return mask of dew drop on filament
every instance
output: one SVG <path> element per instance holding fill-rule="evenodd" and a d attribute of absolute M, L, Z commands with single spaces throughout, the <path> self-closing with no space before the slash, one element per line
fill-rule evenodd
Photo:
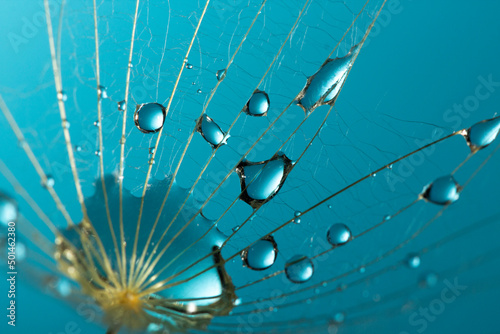
<path fill-rule="evenodd" d="M 347 243 L 351 240 L 352 235 L 350 230 L 345 224 L 339 223 L 335 223 L 337 224 L 332 225 L 328 231 L 327 236 L 328 242 L 333 246 L 339 246 L 343 245 Z"/>
<path fill-rule="evenodd" d="M 269 110 L 270 106 L 270 100 L 268 95 L 265 91 L 255 90 L 252 96 L 247 103 L 244 110 L 248 115 L 253 116 L 265 116 Z"/>
<path fill-rule="evenodd" d="M 163 126 L 165 120 L 166 114 L 165 108 L 161 104 L 157 103 L 145 103 L 137 106 L 134 115 L 134 121 L 136 126 L 141 132 L 146 133 L 154 133 L 159 131 Z"/>
<path fill-rule="evenodd" d="M 221 145 L 225 144 L 226 135 L 221 129 L 213 120 L 213 119 L 207 116 L 208 115 L 204 115 L 198 120 L 197 124 L 196 129 L 211 146 L 215 148 Z"/>
<path fill-rule="evenodd" d="M 500 131 L 500 116 L 479 122 L 467 129 L 464 135 L 470 148 L 472 152 L 482 149 L 486 147 L 494 141 L 498 135 Z"/>
<path fill-rule="evenodd" d="M 291 282 L 296 283 L 303 283 L 309 280 L 312 276 L 314 272 L 314 267 L 312 261 L 308 257 L 301 255 L 296 255 L 288 260 L 285 265 L 285 272 L 287 277 Z"/>
<path fill-rule="evenodd" d="M 17 204 L 12 198 L 5 194 L 1 193 L 0 194 L 0 223 L 6 226 L 11 222 L 15 222 L 17 221 L 18 213 L 18 209 Z"/>
<path fill-rule="evenodd" d="M 460 186 L 451 175 L 447 175 L 449 176 L 444 176 L 437 179 L 433 182 L 425 187 L 423 192 L 421 196 L 428 201 L 440 205 L 445 205 L 450 204 L 454 202 L 459 198 Z"/>
<path fill-rule="evenodd" d="M 274 264 L 277 257 L 278 251 L 277 245 L 273 237 L 269 236 L 258 241 L 242 252 L 242 259 L 245 265 L 249 268 L 255 270 L 264 270 L 271 267 Z"/>
<path fill-rule="evenodd" d="M 339 58 L 329 59 L 325 62 L 315 74 L 308 78 L 306 85 L 300 93 L 297 99 L 297 104 L 304 109 L 306 113 L 313 111 L 316 107 L 327 104 L 333 105 L 334 104 L 347 77 L 349 71 L 353 64 L 354 60 L 360 49 L 358 45 L 352 47 L 349 53 L 343 57 Z"/>
<path fill-rule="evenodd" d="M 293 166 L 293 162 L 283 153 L 278 153 L 268 160 L 259 162 L 250 162 L 245 160 L 241 162 L 236 169 L 236 171 L 240 179 L 241 191 L 240 199 L 251 205 L 255 209 L 276 195 L 281 188 Z"/>

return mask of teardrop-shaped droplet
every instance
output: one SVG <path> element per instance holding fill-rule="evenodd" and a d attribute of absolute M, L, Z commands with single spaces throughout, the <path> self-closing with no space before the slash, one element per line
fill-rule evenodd
<path fill-rule="evenodd" d="M 10 197 L 5 194 L 1 193 L 0 194 L 0 223 L 7 226 L 10 222 L 16 222 L 17 220 L 18 214 L 18 210 L 17 203 Z"/>
<path fill-rule="evenodd" d="M 345 244 L 351 240 L 352 235 L 350 230 L 345 224 L 339 223 L 337 223 L 332 225 L 328 231 L 327 236 L 328 241 L 331 245 L 336 246 L 340 246 Z"/>
<path fill-rule="evenodd" d="M 406 262 L 409 268 L 413 268 L 414 269 L 419 267 L 421 262 L 421 261 L 420 257 L 416 254 L 409 254 L 407 257 Z"/>
<path fill-rule="evenodd" d="M 277 245 L 273 237 L 269 236 L 258 241 L 242 252 L 242 259 L 246 266 L 254 270 L 264 270 L 270 267 L 274 264 L 277 257 L 278 251 Z"/>
<path fill-rule="evenodd" d="M 349 71 L 357 54 L 359 53 L 360 48 L 356 44 L 346 56 L 340 58 L 328 59 L 314 75 L 308 78 L 306 85 L 300 93 L 297 99 L 297 104 L 304 109 L 306 113 L 313 111 L 316 107 L 327 104 L 333 105 L 334 104 L 347 77 Z"/>
<path fill-rule="evenodd" d="M 479 122 L 470 127 L 465 133 L 465 137 L 470 148 L 474 152 L 478 150 L 482 149 L 486 147 L 494 141 L 498 135 L 500 131 L 500 116 Z"/>
<path fill-rule="evenodd" d="M 423 192 L 422 197 L 428 201 L 440 205 L 445 205 L 450 204 L 454 202 L 459 198 L 460 186 L 451 175 L 447 175 L 449 176 L 444 176 L 437 179 L 433 182 L 425 187 Z"/>
<path fill-rule="evenodd" d="M 136 126 L 141 132 L 146 133 L 151 133 L 158 132 L 162 127 L 164 123 L 166 115 L 165 108 L 161 104 L 157 103 L 145 103 L 143 104 L 137 105 L 134 115 L 134 121 Z"/>
<path fill-rule="evenodd" d="M 220 69 L 222 70 L 218 70 L 216 73 L 217 80 L 220 81 L 224 79 L 226 75 L 226 69 Z"/>
<path fill-rule="evenodd" d="M 104 99 L 108 98 L 107 90 L 105 86 L 101 85 L 99 85 L 98 88 L 98 94 L 100 99 Z"/>
<path fill-rule="evenodd" d="M 252 96 L 247 103 L 244 110 L 248 115 L 253 116 L 265 116 L 269 110 L 270 106 L 270 102 L 268 94 L 265 91 L 255 90 Z"/>
<path fill-rule="evenodd" d="M 196 130 L 200 133 L 207 142 L 214 148 L 219 146 L 225 144 L 226 135 L 221 129 L 213 120 L 213 119 L 207 116 L 208 115 L 203 115 L 198 121 Z"/>
<path fill-rule="evenodd" d="M 126 109 L 126 104 L 125 100 L 121 100 L 123 101 L 119 101 L 117 104 L 118 106 L 118 110 L 121 111 L 125 111 Z"/>
<path fill-rule="evenodd" d="M 312 276 L 314 272 L 314 267 L 312 261 L 308 257 L 300 255 L 296 255 L 286 262 L 285 267 L 285 272 L 287 277 L 291 282 L 296 283 L 303 283 L 309 280 Z"/>
<path fill-rule="evenodd" d="M 240 177 L 241 193 L 240 198 L 254 208 L 257 208 L 266 201 L 271 199 L 280 190 L 293 166 L 293 162 L 287 158 L 285 154 L 280 153 L 275 155 L 270 159 L 266 161 L 256 162 L 242 161 L 235 170 Z"/>

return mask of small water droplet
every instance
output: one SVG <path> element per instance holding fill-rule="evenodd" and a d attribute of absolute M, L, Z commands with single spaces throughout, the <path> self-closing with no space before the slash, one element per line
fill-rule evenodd
<path fill-rule="evenodd" d="M 459 197 L 459 193 L 461 189 L 459 185 L 451 175 L 447 175 L 449 176 L 444 176 L 437 179 L 433 182 L 425 187 L 421 196 L 428 201 L 440 205 L 445 205 L 450 204 L 456 201 Z"/>
<path fill-rule="evenodd" d="M 214 148 L 218 147 L 218 146 L 226 144 L 226 139 L 227 139 L 226 135 L 216 123 L 211 118 L 206 115 L 204 115 L 198 120 L 197 124 L 196 129 L 210 145 Z"/>
<path fill-rule="evenodd" d="M 216 77 L 218 81 L 220 81 L 224 79 L 226 75 L 226 69 L 221 69 L 216 72 Z"/>
<path fill-rule="evenodd" d="M 383 218 L 384 221 L 387 221 L 391 219 L 393 217 L 390 215 L 385 215 Z"/>
<path fill-rule="evenodd" d="M 62 101 L 64 101 L 62 102 L 67 101 L 67 94 L 62 90 L 57 93 L 57 99 Z"/>
<path fill-rule="evenodd" d="M 94 121 L 93 125 L 94 123 L 94 126 L 99 127 L 100 126 L 100 122 L 98 121 Z"/>
<path fill-rule="evenodd" d="M 266 161 L 257 162 L 241 161 L 236 170 L 237 173 L 240 178 L 241 192 L 240 199 L 251 205 L 254 209 L 257 208 L 278 193 L 285 181 L 293 165 L 292 161 L 287 158 L 285 154 L 279 153 Z"/>
<path fill-rule="evenodd" d="M 247 103 L 244 110 L 248 115 L 253 116 L 265 116 L 270 108 L 270 101 L 267 93 L 258 89 L 254 91 L 252 96 Z"/>
<path fill-rule="evenodd" d="M 294 222 L 292 223 L 299 224 L 301 223 L 301 218 L 297 217 L 292 220 Z"/>
<path fill-rule="evenodd" d="M 134 121 L 136 126 L 141 132 L 146 133 L 154 133 L 159 131 L 163 126 L 165 120 L 166 114 L 165 108 L 161 104 L 157 103 L 145 103 L 143 104 L 137 105 L 134 115 Z"/>
<path fill-rule="evenodd" d="M 123 101 L 119 101 L 117 104 L 119 112 L 120 111 L 125 111 L 126 109 L 126 104 L 125 100 L 121 100 Z"/>
<path fill-rule="evenodd" d="M 155 150 L 155 147 L 150 147 L 149 150 L 149 154 L 154 154 Z"/>
<path fill-rule="evenodd" d="M 470 127 L 465 133 L 464 136 L 472 152 L 482 149 L 486 147 L 494 141 L 498 135 L 500 131 L 500 116 L 479 122 Z"/>
<path fill-rule="evenodd" d="M 343 245 L 347 243 L 351 240 L 352 235 L 350 230 L 345 224 L 339 223 L 337 223 L 332 225 L 328 231 L 327 236 L 328 242 L 333 246 L 339 246 Z"/>
<path fill-rule="evenodd" d="M 334 314 L 333 319 L 334 322 L 339 324 L 344 322 L 345 318 L 345 313 L 341 312 L 338 312 Z"/>
<path fill-rule="evenodd" d="M 327 104 L 333 105 L 335 102 L 344 83 L 348 73 L 353 63 L 355 57 L 360 49 L 356 44 L 346 56 L 340 58 L 328 59 L 314 75 L 309 77 L 305 86 L 299 95 L 297 102 L 298 105 L 303 108 L 306 113 L 312 112 L 316 107 Z"/>
<path fill-rule="evenodd" d="M 430 288 L 435 286 L 438 282 L 439 277 L 438 276 L 437 274 L 433 272 L 428 272 L 430 273 L 425 274 L 421 280 L 420 281 L 420 286 L 424 288 Z"/>
<path fill-rule="evenodd" d="M 51 175 L 47 175 L 46 178 L 45 182 L 42 183 L 42 186 L 45 188 L 51 188 L 55 185 L 55 181 L 54 179 Z"/>
<path fill-rule="evenodd" d="M 277 257 L 278 251 L 277 245 L 273 237 L 271 236 L 265 238 L 258 241 L 242 252 L 242 259 L 245 265 L 251 269 L 256 270 L 264 270 L 270 267 L 274 264 Z"/>
<path fill-rule="evenodd" d="M 285 272 L 287 277 L 291 282 L 296 283 L 303 283 L 309 280 L 312 276 L 314 272 L 314 268 L 312 262 L 308 257 L 300 255 L 296 255 L 286 262 L 285 267 Z"/>
<path fill-rule="evenodd" d="M 149 159 L 148 163 L 150 164 L 148 165 L 152 165 L 156 163 L 155 162 L 153 158 L 151 158 L 152 159 Z"/>
<path fill-rule="evenodd" d="M 63 129 L 68 129 L 70 128 L 70 124 L 67 120 L 63 120 L 61 126 L 62 124 Z"/>
<path fill-rule="evenodd" d="M 107 90 L 105 86 L 101 85 L 99 85 L 98 88 L 98 94 L 100 99 L 104 99 L 108 98 Z"/>
<path fill-rule="evenodd" d="M 234 232 L 237 232 L 239 230 L 240 226 L 238 225 L 232 228 L 233 233 Z"/>
<path fill-rule="evenodd" d="M 202 92 L 201 88 L 200 90 L 199 88 L 197 91 L 198 94 L 201 94 Z"/>
<path fill-rule="evenodd" d="M 185 68 L 188 69 L 193 69 L 193 65 L 189 63 L 186 63 Z"/>
<path fill-rule="evenodd" d="M 5 194 L 1 193 L 0 194 L 0 223 L 7 226 L 9 222 L 16 222 L 18 217 L 18 207 L 16 202 L 9 196 Z"/>
<path fill-rule="evenodd" d="M 100 150 L 96 150 L 95 153 L 95 155 L 99 157 L 100 155 L 101 157 L 101 151 Z"/>
<path fill-rule="evenodd" d="M 409 254 L 407 257 L 406 262 L 409 268 L 410 268 L 414 269 L 419 267 L 421 262 L 421 261 L 420 257 L 416 254 Z"/>
<path fill-rule="evenodd" d="M 74 148 L 76 152 L 81 152 L 82 151 L 82 147 L 79 145 L 75 145 Z"/>
<path fill-rule="evenodd" d="M 295 217 L 299 217 L 302 213 L 301 211 L 295 211 L 294 214 Z"/>

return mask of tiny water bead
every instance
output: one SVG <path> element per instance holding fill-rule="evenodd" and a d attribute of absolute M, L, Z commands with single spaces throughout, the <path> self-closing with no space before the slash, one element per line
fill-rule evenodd
<path fill-rule="evenodd" d="M 458 200 L 461 187 L 450 174 L 449 176 L 444 176 L 437 179 L 433 182 L 425 187 L 421 196 L 428 201 L 435 204 L 441 205 L 445 205 L 450 204 Z"/>
<path fill-rule="evenodd" d="M 6 226 L 11 222 L 16 222 L 18 217 L 18 210 L 17 203 L 9 196 L 5 194 L 0 192 L 0 224 L 2 224 Z"/>
<path fill-rule="evenodd" d="M 270 106 L 270 100 L 268 95 L 265 91 L 261 91 L 257 89 L 254 92 L 252 96 L 247 103 L 244 110 L 248 115 L 260 117 L 261 116 L 265 116 L 269 110 Z"/>
<path fill-rule="evenodd" d="M 295 255 L 285 263 L 285 273 L 287 277 L 291 282 L 296 283 L 303 283 L 309 280 L 312 276 L 314 272 L 314 267 L 312 261 L 308 257 L 301 255 Z"/>
<path fill-rule="evenodd" d="M 199 88 L 197 91 L 198 94 L 201 94 L 202 92 L 201 88 L 200 90 Z"/>
<path fill-rule="evenodd" d="M 272 236 L 270 236 L 256 242 L 248 248 L 243 251 L 241 256 L 244 263 L 248 268 L 255 270 L 264 270 L 270 268 L 274 264 L 278 254 L 278 249 L 277 244 Z"/>
<path fill-rule="evenodd" d="M 258 162 L 251 162 L 244 160 L 237 166 L 236 171 L 240 179 L 241 191 L 240 199 L 246 202 L 254 208 L 257 208 L 265 202 L 275 196 L 281 188 L 293 166 L 293 162 L 283 153 L 275 154 L 270 160 Z"/>
<path fill-rule="evenodd" d="M 218 81 L 220 81 L 224 79 L 226 75 L 226 69 L 221 69 L 216 72 L 216 77 Z"/>
<path fill-rule="evenodd" d="M 333 246 L 339 246 L 343 245 L 347 243 L 351 240 L 352 236 L 350 229 L 344 224 L 340 223 L 336 223 L 331 226 L 327 233 L 327 238 L 329 243 Z"/>
<path fill-rule="evenodd" d="M 46 178 L 47 179 L 43 182 L 42 183 L 42 187 L 47 188 L 52 188 L 55 184 L 55 180 L 51 175 L 47 175 Z"/>
<path fill-rule="evenodd" d="M 498 135 L 500 131 L 500 116 L 479 122 L 470 127 L 465 133 L 464 137 L 465 137 L 470 148 L 472 152 L 482 149 L 486 147 L 494 141 Z"/>
<path fill-rule="evenodd" d="M 134 115 L 134 121 L 136 126 L 141 132 L 146 133 L 154 133 L 159 131 L 163 126 L 165 119 L 166 115 L 166 111 L 162 104 L 156 103 L 145 103 L 143 104 L 137 105 Z"/>
<path fill-rule="evenodd" d="M 425 274 L 424 274 L 421 279 L 419 283 L 419 285 L 423 288 L 431 288 L 435 286 L 438 283 L 439 277 L 435 272 L 429 272 Z"/>
<path fill-rule="evenodd" d="M 406 263 L 410 269 L 411 268 L 414 269 L 419 267 L 421 263 L 421 260 L 419 255 L 417 254 L 412 254 L 414 253 L 410 254 L 409 254 L 406 259 Z"/>
<path fill-rule="evenodd" d="M 64 102 L 67 101 L 67 94 L 62 90 L 57 93 L 57 99 Z"/>
<path fill-rule="evenodd" d="M 197 122 L 196 129 L 211 146 L 215 148 L 221 145 L 225 144 L 226 135 L 221 129 L 213 120 L 213 119 L 206 115 L 203 115 Z"/>
<path fill-rule="evenodd" d="M 327 104 L 333 105 L 335 102 L 346 79 L 349 71 L 353 64 L 354 60 L 360 49 L 358 45 L 352 47 L 349 53 L 343 57 L 340 58 L 328 59 L 315 74 L 308 78 L 306 85 L 299 94 L 297 100 L 297 104 L 304 109 L 306 113 L 313 111 L 316 107 Z"/>
<path fill-rule="evenodd" d="M 105 86 L 101 85 L 99 85 L 98 88 L 98 94 L 100 99 L 104 99 L 108 98 L 107 90 Z"/>
<path fill-rule="evenodd" d="M 125 100 L 121 100 L 123 101 L 119 101 L 117 104 L 119 112 L 120 111 L 125 111 L 126 109 L 126 104 Z"/>
<path fill-rule="evenodd" d="M 188 69 L 193 69 L 193 65 L 189 63 L 186 63 L 185 68 Z"/>

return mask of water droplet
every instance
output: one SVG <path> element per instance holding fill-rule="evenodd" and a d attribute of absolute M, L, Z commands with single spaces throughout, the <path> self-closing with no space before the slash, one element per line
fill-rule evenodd
<path fill-rule="evenodd" d="M 295 211 L 294 214 L 295 217 L 299 217 L 302 213 L 301 211 Z"/>
<path fill-rule="evenodd" d="M 421 262 L 421 261 L 420 257 L 416 254 L 409 254 L 407 257 L 406 262 L 408 266 L 409 267 L 414 269 L 419 267 Z"/>
<path fill-rule="evenodd" d="M 300 93 L 297 99 L 297 104 L 304 109 L 306 113 L 313 111 L 316 107 L 327 104 L 333 105 L 335 102 L 344 83 L 348 73 L 353 63 L 355 57 L 360 49 L 356 44 L 346 56 L 340 58 L 328 59 L 315 74 L 308 78 L 306 85 Z"/>
<path fill-rule="evenodd" d="M 226 69 L 221 69 L 216 72 L 216 77 L 218 81 L 220 81 L 224 79 L 226 75 Z"/>
<path fill-rule="evenodd" d="M 426 273 L 423 277 L 420 282 L 420 286 L 428 288 L 433 287 L 438 283 L 438 278 L 439 278 L 437 274 L 433 272 Z"/>
<path fill-rule="evenodd" d="M 482 149 L 486 147 L 494 141 L 498 135 L 500 131 L 500 116 L 479 122 L 470 127 L 465 133 L 464 136 L 472 152 Z"/>
<path fill-rule="evenodd" d="M 293 223 L 298 224 L 302 223 L 301 222 L 301 218 L 296 217 L 296 218 L 293 219 Z"/>
<path fill-rule="evenodd" d="M 313 263 L 308 257 L 300 255 L 296 255 L 286 262 L 285 267 L 285 272 L 288 279 L 294 283 L 303 283 L 307 281 L 312 277 L 314 270 Z"/>
<path fill-rule="evenodd" d="M 188 62 L 185 66 L 186 69 L 192 69 L 193 67 L 193 65 L 189 63 Z"/>
<path fill-rule="evenodd" d="M 285 154 L 279 153 L 268 160 L 259 162 L 250 162 L 245 160 L 241 162 L 236 169 L 236 171 L 240 178 L 241 192 L 240 199 L 251 205 L 254 209 L 258 207 L 278 193 L 285 181 L 293 165 L 292 161 L 287 158 Z"/>
<path fill-rule="evenodd" d="M 119 101 L 117 104 L 118 106 L 118 110 L 121 111 L 125 111 L 126 109 L 126 104 L 125 100 L 121 100 L 123 101 Z"/>
<path fill-rule="evenodd" d="M 67 120 L 63 120 L 61 124 L 63 128 L 64 129 L 68 129 L 70 128 L 70 124 Z"/>
<path fill-rule="evenodd" d="M 100 126 L 100 122 L 99 121 L 95 121 L 93 124 L 95 125 L 93 126 L 99 127 Z"/>
<path fill-rule="evenodd" d="M 337 323 L 343 323 L 345 319 L 345 313 L 341 312 L 336 312 L 338 313 L 335 313 L 333 317 L 333 321 Z"/>
<path fill-rule="evenodd" d="M 8 225 L 9 222 L 16 222 L 17 220 L 18 214 L 18 210 L 17 203 L 10 197 L 5 194 L 1 193 L 0 194 L 0 223 L 4 225 Z"/>
<path fill-rule="evenodd" d="M 134 115 L 134 121 L 136 126 L 141 132 L 146 133 L 151 133 L 158 132 L 163 126 L 165 120 L 166 114 L 165 108 L 161 104 L 157 103 L 145 103 L 143 104 L 137 105 Z"/>
<path fill-rule="evenodd" d="M 440 205 L 445 205 L 450 204 L 456 201 L 459 197 L 459 193 L 461 189 L 459 185 L 451 175 L 447 175 L 449 176 L 444 176 L 437 179 L 433 182 L 425 187 L 421 196 L 428 201 Z"/>
<path fill-rule="evenodd" d="M 258 241 L 242 252 L 242 259 L 245 265 L 251 269 L 256 270 L 264 270 L 270 267 L 274 264 L 277 257 L 278 251 L 277 245 L 273 237 L 271 236 L 265 238 Z"/>
<path fill-rule="evenodd" d="M 239 230 L 240 226 L 238 225 L 232 228 L 233 233 L 234 232 L 237 232 Z"/>
<path fill-rule="evenodd" d="M 67 101 L 67 95 L 62 89 L 61 91 L 57 93 L 57 99 L 62 101 L 64 101 L 62 102 Z"/>
<path fill-rule="evenodd" d="M 225 144 L 226 135 L 216 123 L 211 118 L 204 114 L 198 121 L 196 130 L 200 133 L 207 142 L 214 148 Z"/>
<path fill-rule="evenodd" d="M 390 215 L 385 215 L 383 218 L 384 221 L 387 221 L 391 219 L 393 217 Z"/>
<path fill-rule="evenodd" d="M 351 240 L 352 235 L 350 230 L 345 224 L 339 223 L 337 223 L 332 225 L 328 231 L 327 236 L 328 241 L 331 245 L 336 246 L 340 246 L 345 244 Z"/>
<path fill-rule="evenodd" d="M 76 152 L 81 152 L 82 151 L 82 147 L 79 145 L 75 145 L 74 149 L 75 149 Z"/>
<path fill-rule="evenodd" d="M 270 105 L 270 101 L 267 93 L 259 90 L 255 90 L 252 96 L 247 103 L 244 110 L 248 115 L 253 116 L 265 116 L 269 109 Z"/>
<path fill-rule="evenodd" d="M 100 150 L 96 150 L 95 153 L 95 155 L 99 157 L 100 155 L 101 157 L 101 151 Z"/>
<path fill-rule="evenodd" d="M 100 99 L 104 99 L 108 98 L 107 90 L 105 86 L 101 85 L 99 85 L 98 88 L 98 94 Z"/>
<path fill-rule="evenodd" d="M 148 162 L 149 164 L 150 165 L 156 164 L 155 163 L 155 161 L 152 157 L 151 160 L 150 158 Z"/>
<path fill-rule="evenodd" d="M 55 185 L 55 181 L 54 179 L 51 175 L 47 175 L 46 178 L 45 182 L 42 183 L 42 186 L 45 188 L 51 188 Z"/>
<path fill-rule="evenodd" d="M 202 92 L 201 88 L 200 90 L 199 88 L 197 91 L 198 94 L 201 94 Z"/>
<path fill-rule="evenodd" d="M 155 150 L 155 147 L 150 147 L 149 150 L 149 154 L 154 154 Z"/>

